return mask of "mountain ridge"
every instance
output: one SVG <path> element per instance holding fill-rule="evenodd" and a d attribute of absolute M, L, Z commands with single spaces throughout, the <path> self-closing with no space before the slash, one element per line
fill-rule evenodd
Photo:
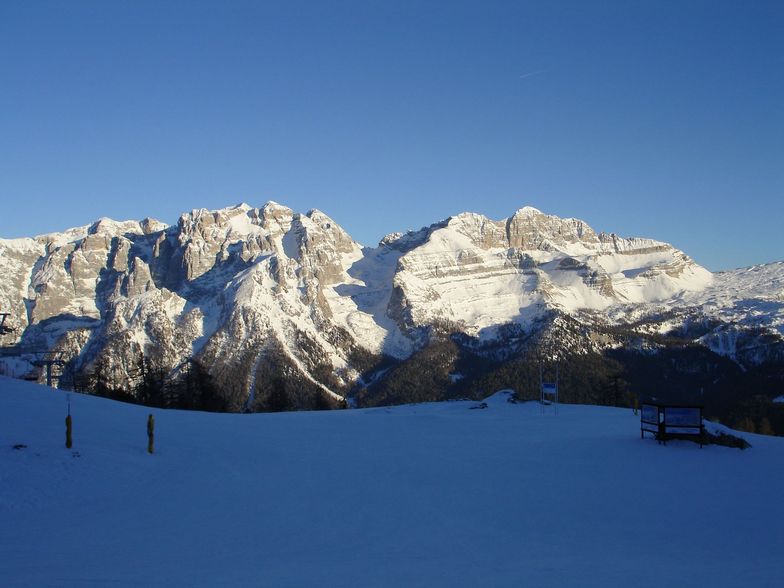
<path fill-rule="evenodd" d="M 756 280 L 740 271 L 714 275 L 667 242 L 598 232 L 579 219 L 564 219 L 524 206 L 500 221 L 467 211 L 414 231 L 386 235 L 375 248 L 361 245 L 325 213 L 315 209 L 303 214 L 272 201 L 257 209 L 245 203 L 216 210 L 196 209 L 182 214 L 173 226 L 148 218 L 141 221 L 114 221 L 105 217 L 85 226 L 31 238 L 0 240 L 0 312 L 10 312 L 2 341 L 19 355 L 3 369 L 43 378 L 33 367 L 34 352 L 55 352 L 67 368 L 63 383 L 72 387 L 87 379 L 92 387 L 135 392 L 152 371 L 163 381 L 183 381 L 193 362 L 220 385 L 227 410 L 266 410 L 276 403 L 298 408 L 350 398 L 367 381 L 381 382 L 384 365 L 407 360 L 442 336 L 454 336 L 479 351 L 532 336 L 554 317 L 565 315 L 576 324 L 563 353 L 604 352 L 621 343 L 595 329 L 621 328 L 639 337 L 683 330 L 699 318 L 713 327 L 693 338 L 694 343 L 746 366 L 779 358 L 784 322 L 779 287 L 784 265 L 769 264 Z M 743 302 L 754 280 L 753 309 Z M 752 338 L 757 351 L 749 353 Z"/>

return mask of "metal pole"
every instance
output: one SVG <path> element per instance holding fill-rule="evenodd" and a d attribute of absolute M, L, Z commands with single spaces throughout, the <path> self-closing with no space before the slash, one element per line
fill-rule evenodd
<path fill-rule="evenodd" d="M 67 394 L 67 415 L 65 420 L 66 424 L 66 447 L 70 449 L 72 446 L 72 420 L 70 408 L 70 396 L 71 395 Z"/>
<path fill-rule="evenodd" d="M 540 402 L 542 414 L 545 412 L 544 407 L 544 403 L 545 397 L 544 399 L 543 378 L 543 368 L 540 360 L 539 366 L 540 370 L 539 369 L 540 381 Z"/>

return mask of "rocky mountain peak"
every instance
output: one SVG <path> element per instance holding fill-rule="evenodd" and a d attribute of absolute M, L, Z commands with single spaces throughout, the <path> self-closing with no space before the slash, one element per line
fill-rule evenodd
<path fill-rule="evenodd" d="M 597 245 L 599 241 L 595 231 L 581 220 L 569 218 L 564 219 L 556 216 L 544 214 L 532 207 L 526 207 L 519 210 L 506 220 L 506 230 L 509 246 L 514 248 L 523 249 L 549 250 L 562 248 L 575 244 Z"/>
<path fill-rule="evenodd" d="M 533 207 L 527 206 L 517 210 L 512 216 L 498 221 L 494 221 L 481 214 L 466 212 L 447 219 L 447 226 L 466 236 L 478 247 L 485 249 L 503 247 L 521 250 L 566 251 L 574 245 L 597 249 L 600 243 L 599 237 L 587 223 L 578 219 L 564 218 L 545 214 Z"/>

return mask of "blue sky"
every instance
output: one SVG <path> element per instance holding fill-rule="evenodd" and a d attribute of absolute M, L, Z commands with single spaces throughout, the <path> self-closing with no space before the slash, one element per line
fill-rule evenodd
<path fill-rule="evenodd" d="M 174 223 L 182 211 L 275 200 L 303 212 L 315 207 L 329 214 L 359 241 L 373 246 L 387 232 L 416 228 L 468 209 L 500 219 L 525 205 L 585 220 L 597 230 L 668 240 L 714 271 L 784 258 L 784 3 L 776 1 L 449 2 L 197 2 L 49 2 L 0 0 L 0 236 L 8 238 L 60 230 L 106 216 L 118 219 L 152 217 Z"/>

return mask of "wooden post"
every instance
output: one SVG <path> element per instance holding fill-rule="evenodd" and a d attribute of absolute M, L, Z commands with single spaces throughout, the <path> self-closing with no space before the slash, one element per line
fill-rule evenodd
<path fill-rule="evenodd" d="M 152 414 L 149 414 L 147 422 L 148 444 L 148 453 L 153 454 L 154 450 L 154 418 Z"/>
<path fill-rule="evenodd" d="M 72 418 L 70 414 L 68 414 L 65 419 L 66 427 L 66 447 L 70 449 L 72 446 Z"/>

